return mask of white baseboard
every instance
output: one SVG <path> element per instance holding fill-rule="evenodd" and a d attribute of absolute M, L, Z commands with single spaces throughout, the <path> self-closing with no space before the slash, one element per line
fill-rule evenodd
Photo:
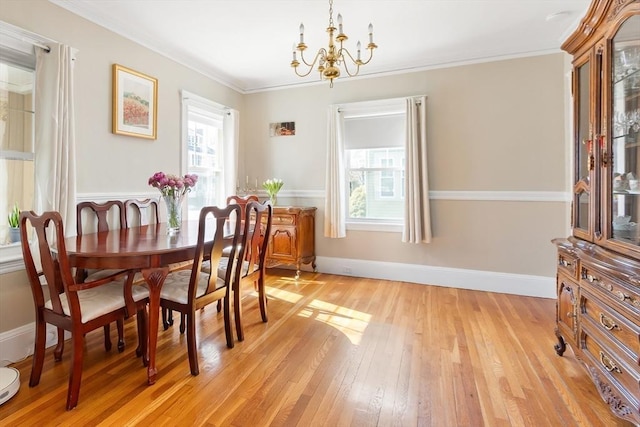
<path fill-rule="evenodd" d="M 555 277 L 548 277 L 485 271 L 471 270 L 421 265 L 325 257 L 317 257 L 316 263 L 318 271 L 331 274 L 389 280 L 474 290 L 547 298 L 556 298 L 556 292 Z"/>
<path fill-rule="evenodd" d="M 22 360 L 33 354 L 35 339 L 35 323 L 33 322 L 12 330 L 0 333 L 0 366 L 5 366 Z M 46 348 L 53 346 L 57 343 L 57 330 L 54 326 L 47 324 Z M 70 334 L 65 331 L 65 338 L 70 338 Z"/>

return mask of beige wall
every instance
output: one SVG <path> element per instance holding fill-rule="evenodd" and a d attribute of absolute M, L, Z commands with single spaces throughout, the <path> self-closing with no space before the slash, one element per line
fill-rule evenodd
<path fill-rule="evenodd" d="M 25 270 L 5 274 L 0 276 L 0 332 L 8 331 L 19 327 L 33 321 L 35 317 L 33 300 L 27 276 Z"/>
<path fill-rule="evenodd" d="M 565 95 L 565 54 L 559 54 L 500 61 L 377 78 L 354 80 L 338 80 L 332 90 L 328 84 L 248 95 L 243 114 L 244 150 L 256 154 L 243 157 L 249 170 L 261 180 L 270 177 L 282 178 L 285 182 L 284 190 L 324 190 L 326 145 L 326 111 L 329 104 L 427 94 L 429 175 L 430 189 L 434 191 L 501 191 L 562 192 L 566 190 Z M 555 276 L 555 250 L 549 239 L 567 234 L 566 202 L 471 201 L 431 200 L 433 242 L 428 245 L 401 244 L 399 233 L 348 232 L 346 239 L 325 239 L 322 228 L 324 200 L 289 200 L 281 196 L 278 201 L 318 205 L 316 249 L 319 256 L 374 260 L 551 277 Z M 268 123 L 279 121 L 296 121 L 296 137 L 269 138 Z"/>
<path fill-rule="evenodd" d="M 241 95 L 189 69 L 72 14 L 44 0 L 28 1 L 2 0 L 0 19 L 79 49 L 76 65 L 76 127 L 79 194 L 147 192 L 147 177 L 157 170 L 180 171 L 180 92 L 181 88 L 240 110 L 241 127 L 240 176 L 250 175 L 253 179 L 284 178 L 286 190 L 324 190 L 326 145 L 326 111 L 329 104 L 424 94 L 428 96 L 430 184 L 434 191 L 566 191 L 564 56 L 560 54 L 503 61 L 378 78 L 337 81 L 333 90 L 326 84 L 253 94 Z M 318 206 L 316 251 L 319 256 L 376 260 L 553 277 L 555 273 L 554 248 L 549 239 L 566 234 L 566 203 L 432 200 L 434 242 L 429 245 L 402 244 L 398 233 L 349 232 L 347 239 L 327 239 L 322 236 L 324 198 L 279 199 L 286 202 Z M 111 64 L 118 63 L 159 79 L 159 115 L 158 140 L 150 141 L 111 134 Z M 0 275 L 0 333 L 29 322 L 33 315 L 30 293 L 22 272 Z M 281 121 L 296 121 L 296 137 L 269 138 L 268 124 Z"/>

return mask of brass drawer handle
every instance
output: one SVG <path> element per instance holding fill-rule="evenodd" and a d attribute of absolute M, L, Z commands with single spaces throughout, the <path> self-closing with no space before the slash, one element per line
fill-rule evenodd
<path fill-rule="evenodd" d="M 613 320 L 608 317 L 603 313 L 600 313 L 600 323 L 606 330 L 610 331 L 616 328 L 618 328 L 618 326 Z"/>
<path fill-rule="evenodd" d="M 602 288 L 609 291 L 613 291 L 613 286 L 609 283 L 603 282 L 597 277 L 588 273 L 584 273 L 584 279 L 585 279 L 590 283 L 594 283 L 601 287 Z"/>
<path fill-rule="evenodd" d="M 601 351 L 600 352 L 600 361 L 604 368 L 609 372 L 614 372 L 614 371 L 621 374 L 622 372 L 615 362 Z"/>
<path fill-rule="evenodd" d="M 568 267 L 572 265 L 572 263 L 565 260 L 566 259 L 561 258 L 559 262 L 560 265 L 566 267 Z"/>
<path fill-rule="evenodd" d="M 622 302 L 626 301 L 627 299 L 629 300 L 633 299 L 628 295 L 626 294 L 621 291 L 618 291 L 615 293 L 619 300 Z"/>
<path fill-rule="evenodd" d="M 611 284 L 605 283 L 599 283 L 599 286 L 609 291 L 609 292 L 613 291 L 613 286 Z"/>

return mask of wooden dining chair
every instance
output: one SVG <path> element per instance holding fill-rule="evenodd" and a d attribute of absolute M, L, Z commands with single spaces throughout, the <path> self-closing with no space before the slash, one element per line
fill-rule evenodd
<path fill-rule="evenodd" d="M 238 292 L 234 293 L 234 303 L 236 330 L 239 342 L 244 340 L 242 317 L 241 293 L 244 285 L 249 283 L 258 291 L 259 305 L 263 323 L 268 321 L 266 292 L 265 291 L 266 258 L 273 214 L 273 208 L 270 202 L 266 201 L 262 204 L 257 201 L 251 201 L 246 204 L 242 235 L 243 244 L 238 255 L 239 259 L 243 260 L 234 271 L 234 280 L 237 284 Z"/>
<path fill-rule="evenodd" d="M 266 271 L 266 257 L 273 213 L 272 204 L 267 200 L 262 204 L 256 201 L 251 201 L 246 204 L 244 217 L 242 221 L 241 232 L 238 248 L 237 258 L 243 260 L 242 263 L 238 263 L 234 271 L 234 285 L 238 290 L 234 295 L 234 311 L 238 341 L 244 341 L 241 298 L 243 286 L 244 288 L 249 282 L 258 293 L 261 316 L 264 322 L 268 321 L 266 292 L 265 291 L 264 282 Z M 218 276 L 222 277 L 226 272 L 228 262 L 224 261 L 219 264 Z M 210 273 L 210 265 L 205 262 L 202 268 L 205 273 Z"/>
<path fill-rule="evenodd" d="M 230 303 L 233 292 L 238 292 L 233 287 L 233 265 L 237 256 L 238 240 L 240 236 L 240 207 L 236 205 L 229 205 L 223 208 L 212 206 L 203 208 L 200 212 L 197 241 L 192 269 L 172 272 L 168 275 L 161 290 L 161 307 L 177 311 L 185 315 L 186 321 L 187 345 L 191 374 L 195 376 L 199 374 L 195 329 L 195 315 L 196 311 L 214 302 L 222 300 L 224 309 L 224 324 L 227 347 L 232 348 L 234 344 L 232 333 Z M 229 257 L 222 258 L 222 248 L 226 245 L 225 238 L 231 238 L 231 253 Z M 203 260 L 207 260 L 213 267 L 213 274 L 207 274 L 202 271 Z M 224 277 L 218 277 L 217 270 L 223 259 L 227 264 Z"/>
<path fill-rule="evenodd" d="M 103 232 L 112 229 L 122 229 L 126 227 L 126 221 L 124 203 L 118 200 L 113 200 L 102 203 L 98 203 L 89 201 L 79 202 L 76 206 L 76 228 L 78 237 L 86 232 Z M 103 277 L 110 277 L 115 280 L 125 278 L 128 270 L 116 269 L 87 270 L 81 269 L 76 269 L 76 281 L 80 282 L 97 280 Z M 124 338 L 124 325 L 122 321 L 116 322 L 118 334 L 118 351 L 123 352 L 125 347 Z M 110 324 L 104 325 L 104 336 L 105 348 L 108 352 L 111 348 L 110 329 Z M 58 332 L 58 344 L 60 345 L 63 340 L 60 329 Z"/>
<path fill-rule="evenodd" d="M 82 371 L 85 334 L 128 316 L 122 279 L 116 280 L 117 274 L 79 283 L 75 280 L 66 251 L 62 218 L 58 212 L 46 212 L 39 216 L 33 212 L 22 211 L 20 218 L 21 245 L 26 269 L 31 287 L 35 307 L 36 329 L 33 360 L 29 385 L 33 387 L 39 384 L 45 356 L 46 328 L 47 323 L 54 325 L 60 330 L 69 331 L 71 335 L 72 355 L 66 406 L 67 410 L 73 409 L 78 402 Z M 128 304 L 136 307 L 138 311 L 146 313 L 148 290 L 144 287 L 136 287 L 129 295 L 131 299 Z M 37 249 L 42 267 L 42 273 L 38 272 L 30 245 L 28 227 L 33 229 L 36 239 Z M 146 316 L 139 316 L 137 320 L 145 325 L 138 330 L 143 332 L 139 337 L 140 344 L 146 354 Z M 43 274 L 48 284 L 48 300 L 46 300 L 40 278 Z M 54 359 L 59 362 L 62 357 L 62 347 L 58 346 L 54 351 Z M 48 232 L 52 237 L 53 241 L 49 239 Z"/>

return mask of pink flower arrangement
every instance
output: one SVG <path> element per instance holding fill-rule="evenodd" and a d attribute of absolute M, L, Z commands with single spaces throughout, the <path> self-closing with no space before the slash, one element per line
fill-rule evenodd
<path fill-rule="evenodd" d="M 187 174 L 182 177 L 175 175 L 168 175 L 162 172 L 157 172 L 148 179 L 148 184 L 153 187 L 158 188 L 162 195 L 163 196 L 168 196 L 176 198 L 182 196 L 190 191 L 196 184 L 199 177 L 195 174 Z"/>

